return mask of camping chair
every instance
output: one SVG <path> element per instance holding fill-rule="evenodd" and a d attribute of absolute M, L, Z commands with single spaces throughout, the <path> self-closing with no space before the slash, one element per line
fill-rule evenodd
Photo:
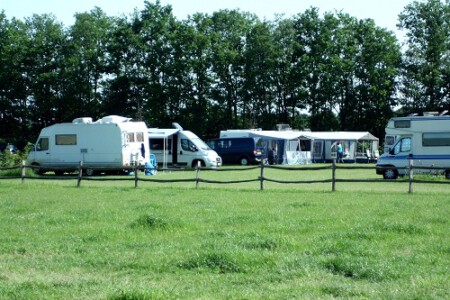
<path fill-rule="evenodd" d="M 372 158 L 372 155 L 369 149 L 366 150 L 367 163 L 369 163 Z"/>
<path fill-rule="evenodd" d="M 154 154 L 150 154 L 150 162 L 145 164 L 145 175 L 156 175 L 157 171 L 157 165 L 156 158 Z"/>
<path fill-rule="evenodd" d="M 374 152 L 374 159 L 377 160 L 378 160 L 378 159 L 380 155 L 379 156 L 379 152 L 380 151 L 376 150 Z"/>

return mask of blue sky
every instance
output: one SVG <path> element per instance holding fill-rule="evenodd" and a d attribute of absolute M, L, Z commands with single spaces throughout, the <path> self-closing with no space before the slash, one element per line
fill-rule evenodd
<path fill-rule="evenodd" d="M 313 6 L 319 8 L 321 14 L 330 11 L 342 11 L 360 19 L 372 18 L 377 25 L 401 35 L 396 28 L 398 14 L 403 11 L 404 7 L 414 0 L 379 0 L 375 1 L 363 0 L 274 0 L 161 0 L 162 5 L 172 5 L 174 15 L 179 19 L 185 19 L 196 12 L 210 13 L 223 9 L 237 9 L 257 14 L 260 18 L 273 19 L 276 14 L 284 14 L 287 18 L 300 13 Z M 19 19 L 30 17 L 34 14 L 52 13 L 60 21 L 67 26 L 73 25 L 75 13 L 88 12 L 96 6 L 100 7 L 109 16 L 129 15 L 136 8 L 140 10 L 144 7 L 144 0 L 73 0 L 69 1 L 65 0 L 0 0 L 0 10 L 4 10 L 8 19 L 15 17 Z"/>

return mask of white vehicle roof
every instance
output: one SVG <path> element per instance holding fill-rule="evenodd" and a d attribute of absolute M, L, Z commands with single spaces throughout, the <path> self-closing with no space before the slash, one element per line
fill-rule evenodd
<path fill-rule="evenodd" d="M 179 132 L 181 130 L 179 129 L 166 129 L 154 128 L 150 128 L 148 131 L 149 138 L 166 138 L 175 134 Z"/>

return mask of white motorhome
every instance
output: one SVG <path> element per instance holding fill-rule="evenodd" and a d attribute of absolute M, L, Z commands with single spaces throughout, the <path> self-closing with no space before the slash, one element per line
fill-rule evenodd
<path fill-rule="evenodd" d="M 28 157 L 28 161 L 40 173 L 44 173 L 48 171 L 53 171 L 58 175 L 76 170 L 81 162 L 86 169 L 86 175 L 92 175 L 101 171 L 120 171 L 135 164 L 142 165 L 150 161 L 150 153 L 148 145 L 148 128 L 144 122 L 134 122 L 129 118 L 118 116 L 107 116 L 95 122 L 90 118 L 75 118 L 72 123 L 58 123 L 42 129 L 37 141 Z"/>
<path fill-rule="evenodd" d="M 443 167 L 439 170 L 431 169 L 416 169 L 414 173 L 425 173 L 436 172 L 445 174 L 446 178 L 450 179 L 450 116 L 440 116 L 421 116 L 399 117 L 390 119 L 386 127 L 386 142 L 388 149 L 384 154 L 380 156 L 376 164 L 377 168 L 376 173 L 383 176 L 386 179 L 395 179 L 399 176 L 406 175 L 409 171 L 409 160 L 413 160 L 414 166 L 438 168 Z"/>
<path fill-rule="evenodd" d="M 177 123 L 173 123 L 174 128 L 172 129 L 151 128 L 148 130 L 149 144 L 151 152 L 155 155 L 157 162 L 165 168 L 169 165 L 176 166 L 186 166 L 194 168 L 200 163 L 202 167 L 214 168 L 222 165 L 222 161 L 221 157 L 196 135 L 190 131 L 185 130 Z"/>

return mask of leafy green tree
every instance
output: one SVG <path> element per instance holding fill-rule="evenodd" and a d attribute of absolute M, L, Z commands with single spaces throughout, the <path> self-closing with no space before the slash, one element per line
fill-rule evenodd
<path fill-rule="evenodd" d="M 141 64 L 145 73 L 145 78 L 146 82 L 141 97 L 142 97 L 143 117 L 149 124 L 167 124 L 173 121 L 171 117 L 179 115 L 178 106 L 173 104 L 181 97 L 177 94 L 171 94 L 168 88 L 175 79 L 173 69 L 175 56 L 173 44 L 173 34 L 176 30 L 179 24 L 173 15 L 171 6 L 161 6 L 160 1 L 158 1 L 154 4 L 145 1 L 145 8 L 140 14 L 140 19 L 136 21 L 133 25 L 140 39 L 142 47 L 142 56 Z"/>
<path fill-rule="evenodd" d="M 68 34 L 68 45 L 65 50 L 64 75 L 66 92 L 64 96 L 66 103 L 70 104 L 71 109 L 64 118 L 73 118 L 73 114 L 90 116 L 96 119 L 102 116 L 102 95 L 105 84 L 107 72 L 106 68 L 108 55 L 107 47 L 113 22 L 100 8 L 96 7 L 88 13 L 79 13 L 75 15 L 75 21 L 74 25 L 70 27 Z"/>
<path fill-rule="evenodd" d="M 211 40 L 209 33 L 212 21 L 208 15 L 200 14 L 195 14 L 182 24 L 176 34 L 175 41 L 178 41 L 175 45 L 177 56 L 176 66 L 179 74 L 180 82 L 183 82 L 185 102 L 181 114 L 180 119 L 186 127 L 203 136 L 212 137 L 217 137 L 216 127 L 216 119 L 212 115 L 211 87 L 214 81 L 212 74 L 212 53 Z"/>
<path fill-rule="evenodd" d="M 58 23 L 52 15 L 34 15 L 23 22 L 15 19 L 10 22 L 2 22 L 1 57 L 1 100 L 3 113 L 1 118 L 7 132 L 15 136 L 16 141 L 20 136 L 25 140 L 34 138 L 42 127 L 55 122 L 57 112 L 60 108 L 61 84 L 61 49 L 65 39 L 62 24 Z"/>
<path fill-rule="evenodd" d="M 405 7 L 404 11 L 399 15 L 399 28 L 406 30 L 407 44 L 408 47 L 404 54 L 403 85 L 400 91 L 402 96 L 401 103 L 404 107 L 404 111 L 417 112 L 428 110 L 441 110 L 450 105 L 449 84 L 450 72 L 450 1 L 429 0 L 425 2 L 415 1 Z"/>
<path fill-rule="evenodd" d="M 247 43 L 246 38 L 250 30 L 252 24 L 255 20 L 254 16 L 235 10 L 223 10 L 214 13 L 211 17 L 212 23 L 210 31 L 212 48 L 212 59 L 213 61 L 212 70 L 215 82 L 212 88 L 212 97 L 217 110 L 223 113 L 217 114 L 220 119 L 221 128 L 238 128 L 242 127 L 243 97 L 244 92 L 243 88 L 245 79 L 244 74 L 245 63 L 244 54 L 245 48 Z"/>
<path fill-rule="evenodd" d="M 305 78 L 302 74 L 302 69 L 296 67 L 299 62 L 294 60 L 295 49 L 299 46 L 296 38 L 295 23 L 293 19 L 283 19 L 279 17 L 274 23 L 273 36 L 273 41 L 275 49 L 275 64 L 273 67 L 272 75 L 274 79 L 273 88 L 276 94 L 276 107 L 279 122 L 290 124 L 293 128 L 302 129 L 309 128 L 309 120 L 305 120 L 305 114 L 301 114 L 302 110 L 306 110 L 307 98 L 307 93 L 305 89 Z"/>
<path fill-rule="evenodd" d="M 22 132 L 27 132 L 26 125 L 29 119 L 27 102 L 28 94 L 27 89 L 28 85 L 27 81 L 26 72 L 28 68 L 25 64 L 26 52 L 30 44 L 25 34 L 25 24 L 15 19 L 11 21 L 7 19 L 5 14 L 1 11 L 0 16 L 0 137 L 8 139 L 18 136 Z"/>
<path fill-rule="evenodd" d="M 63 121 L 65 112 L 62 108 L 62 95 L 64 91 L 62 84 L 62 65 L 63 57 L 62 50 L 65 44 L 66 38 L 62 24 L 56 21 L 54 17 L 50 15 L 34 15 L 31 19 L 27 19 L 26 24 L 26 33 L 31 44 L 28 48 L 26 62 L 28 69 L 26 74 L 29 84 L 29 92 L 28 99 L 29 105 L 32 109 L 32 114 L 31 118 L 33 126 L 40 129 L 53 123 Z"/>
<path fill-rule="evenodd" d="M 210 15 L 195 14 L 184 21 L 178 21 L 173 15 L 171 5 L 164 6 L 158 1 L 145 1 L 145 8 L 126 17 L 108 17 L 98 6 L 89 12 L 77 13 L 74 26 L 65 28 L 50 15 L 34 15 L 23 22 L 15 19 L 8 21 L 4 12 L 0 13 L 0 136 L 5 137 L 18 135 L 35 136 L 42 127 L 81 116 L 90 116 L 95 119 L 108 114 L 126 115 L 145 121 L 149 126 L 166 127 L 175 121 L 204 137 L 215 137 L 220 129 L 258 127 L 271 130 L 278 123 L 287 123 L 295 128 L 319 130 L 367 130 L 382 137 L 386 121 L 392 114 L 392 108 L 402 104 L 404 111 L 439 110 L 449 107 L 450 79 L 450 59 L 449 0 L 431 0 L 411 3 L 400 16 L 400 27 L 407 30 L 407 40 L 402 68 L 400 48 L 392 32 L 376 26 L 373 20 L 359 20 L 342 12 L 319 15 L 318 8 L 311 8 L 291 18 L 278 17 L 273 21 L 261 21 L 253 14 L 236 10 L 221 10 Z M 398 88 L 399 70 L 402 70 L 402 86 Z"/>
<path fill-rule="evenodd" d="M 401 55 L 400 48 L 394 35 L 384 29 L 377 27 L 373 21 L 369 19 L 353 23 L 357 26 L 352 26 L 356 45 L 356 51 L 352 55 L 354 58 L 353 86 L 352 91 L 355 93 L 349 99 L 357 99 L 352 106 L 353 112 L 351 115 L 351 121 L 346 123 L 341 129 L 348 130 L 366 130 L 370 131 L 378 136 L 384 136 L 384 127 L 390 117 L 392 117 L 392 108 L 397 104 L 396 97 L 397 79 L 401 61 Z"/>
<path fill-rule="evenodd" d="M 132 117 L 139 119 L 143 119 L 144 89 L 148 82 L 143 62 L 145 55 L 144 46 L 142 40 L 139 35 L 139 30 L 137 24 L 140 23 L 139 15 L 136 11 L 131 17 L 131 21 L 126 18 L 115 19 L 113 27 L 114 27 L 110 34 L 107 49 L 109 56 L 107 60 L 106 68 L 108 72 L 108 78 L 105 85 L 103 105 L 103 110 L 105 115 L 123 115 Z"/>
<path fill-rule="evenodd" d="M 337 14 L 325 13 L 322 19 L 319 15 L 317 9 L 312 8 L 304 13 L 297 16 L 295 22 L 295 28 L 297 36 L 297 42 L 294 53 L 295 71 L 297 80 L 303 87 L 304 93 L 311 116 L 310 125 L 313 130 L 368 130 L 377 133 L 383 132 L 386 121 L 392 114 L 392 107 L 396 104 L 395 99 L 398 70 L 401 56 L 400 49 L 392 33 L 377 27 L 372 20 L 358 20 L 342 13 Z"/>
<path fill-rule="evenodd" d="M 339 20 L 329 13 L 325 14 L 323 19 L 320 18 L 317 8 L 310 8 L 302 14 L 297 15 L 295 19 L 295 28 L 297 37 L 297 41 L 294 54 L 294 60 L 296 76 L 303 86 L 307 101 L 306 102 L 311 115 L 310 124 L 312 130 L 334 130 L 339 129 L 336 116 L 333 108 L 336 100 L 334 96 L 336 83 L 335 76 L 335 65 L 337 60 L 333 45 L 335 34 Z"/>
<path fill-rule="evenodd" d="M 256 22 L 251 28 L 246 39 L 246 45 L 244 54 L 245 62 L 243 87 L 244 87 L 242 111 L 242 127 L 258 127 L 258 124 L 270 129 L 274 128 L 278 120 L 278 112 L 275 85 L 275 74 L 277 58 L 276 45 L 274 41 L 273 26 L 268 22 Z"/>

